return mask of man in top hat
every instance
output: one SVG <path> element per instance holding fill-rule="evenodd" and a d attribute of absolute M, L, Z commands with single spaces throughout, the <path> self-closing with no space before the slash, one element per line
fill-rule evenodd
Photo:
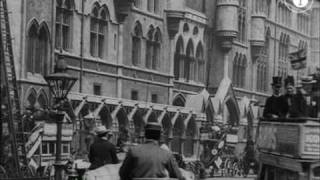
<path fill-rule="evenodd" d="M 301 93 L 295 94 L 294 80 L 293 76 L 288 76 L 285 80 L 285 86 L 286 92 L 282 97 L 284 98 L 286 105 L 286 117 L 299 117 L 306 116 L 306 102 L 302 94 Z"/>
<path fill-rule="evenodd" d="M 104 126 L 100 126 L 96 128 L 96 132 L 97 138 L 94 143 L 90 146 L 89 156 L 89 160 L 91 164 L 90 168 L 88 169 L 93 170 L 105 165 L 106 164 L 117 164 L 119 161 L 116 152 L 116 147 L 110 142 L 109 141 L 111 135 L 112 137 L 111 131 L 105 128 L 107 127 Z"/>
<path fill-rule="evenodd" d="M 282 98 L 280 92 L 282 84 L 282 78 L 280 77 L 273 77 L 273 81 L 271 85 L 272 85 L 273 93 L 271 97 L 267 98 L 263 114 L 264 117 L 273 118 L 285 117 L 285 115 L 287 111 L 286 106 L 287 108 L 286 103 L 284 100 L 284 98 Z"/>
<path fill-rule="evenodd" d="M 134 178 L 164 178 L 168 176 L 168 174 L 170 178 L 177 178 L 180 180 L 185 178 L 182 176 L 176 161 L 171 152 L 170 152 L 159 147 L 159 142 L 161 135 L 161 125 L 158 123 L 151 122 L 153 123 L 148 123 L 145 127 L 145 136 L 146 140 L 145 144 L 143 144 L 133 147 L 129 150 L 125 159 L 120 169 L 119 173 L 121 180 L 130 180 Z"/>

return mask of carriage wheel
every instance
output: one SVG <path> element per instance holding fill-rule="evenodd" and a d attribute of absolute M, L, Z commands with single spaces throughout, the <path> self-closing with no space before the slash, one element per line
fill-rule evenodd
<path fill-rule="evenodd" d="M 232 165 L 232 172 L 231 176 L 240 176 L 241 173 L 240 172 L 239 166 L 237 162 L 234 162 Z"/>
<path fill-rule="evenodd" d="M 0 165 L 0 179 L 8 178 L 7 172 L 6 171 L 2 165 Z"/>
<path fill-rule="evenodd" d="M 231 166 L 231 162 L 230 159 L 226 158 L 228 159 L 225 160 L 224 167 L 225 176 L 230 176 L 232 170 Z"/>

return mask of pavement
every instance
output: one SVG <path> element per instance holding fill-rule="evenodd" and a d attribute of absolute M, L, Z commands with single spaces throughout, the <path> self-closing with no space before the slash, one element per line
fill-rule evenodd
<path fill-rule="evenodd" d="M 245 178 L 243 177 L 217 177 L 207 178 L 204 180 L 254 180 L 258 177 L 255 175 L 247 175 L 249 176 Z"/>

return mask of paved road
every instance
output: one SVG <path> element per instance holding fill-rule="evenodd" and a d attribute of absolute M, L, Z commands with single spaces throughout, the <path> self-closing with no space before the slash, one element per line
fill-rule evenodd
<path fill-rule="evenodd" d="M 256 176 L 254 175 L 250 175 L 246 178 L 240 177 L 220 177 L 208 178 L 204 180 L 255 180 L 256 178 Z"/>
<path fill-rule="evenodd" d="M 242 178 L 244 177 L 235 177 L 237 178 L 229 177 L 216 177 L 212 178 L 208 178 L 204 180 L 256 180 L 256 178 L 252 177 Z"/>

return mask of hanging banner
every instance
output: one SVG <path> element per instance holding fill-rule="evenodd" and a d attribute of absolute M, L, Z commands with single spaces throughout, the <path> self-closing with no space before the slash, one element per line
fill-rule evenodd
<path fill-rule="evenodd" d="M 299 70 L 305 68 L 306 68 L 306 64 L 307 54 L 306 49 L 303 49 L 299 50 L 295 52 L 289 53 L 289 57 L 291 64 L 291 66 L 293 70 Z"/>

